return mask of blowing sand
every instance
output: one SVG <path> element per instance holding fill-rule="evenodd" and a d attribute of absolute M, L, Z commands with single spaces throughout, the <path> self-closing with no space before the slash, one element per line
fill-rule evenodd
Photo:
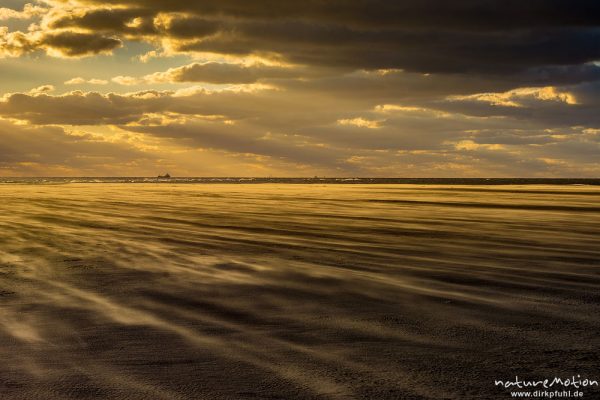
<path fill-rule="evenodd" d="M 541 186 L 271 185 L 72 184 L 68 185 L 0 185 L 0 399 L 508 399 L 510 392 L 494 385 L 495 379 L 536 379 L 578 376 L 600 380 L 600 187 Z M 585 399 L 600 395 L 598 387 L 583 389 Z"/>

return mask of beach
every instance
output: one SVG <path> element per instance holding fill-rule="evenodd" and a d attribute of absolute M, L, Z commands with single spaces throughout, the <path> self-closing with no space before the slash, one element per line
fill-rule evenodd
<path fill-rule="evenodd" d="M 570 378 L 600 379 L 600 191 L 599 186 L 541 185 L 183 184 L 141 183 L 2 184 L 0 192 L 0 399 L 508 399 L 511 390 L 495 385 L 495 380 Z M 580 388 L 588 399 L 600 395 L 599 387 Z"/>

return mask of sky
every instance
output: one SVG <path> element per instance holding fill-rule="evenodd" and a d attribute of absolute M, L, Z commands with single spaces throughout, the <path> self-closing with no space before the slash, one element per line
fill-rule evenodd
<path fill-rule="evenodd" d="M 0 176 L 153 176 L 167 172 L 177 176 L 225 176 L 500 177 L 600 177 L 600 2 L 577 0 L 316 0 L 294 1 L 270 0 L 40 0 L 36 1 L 0 0 Z"/>

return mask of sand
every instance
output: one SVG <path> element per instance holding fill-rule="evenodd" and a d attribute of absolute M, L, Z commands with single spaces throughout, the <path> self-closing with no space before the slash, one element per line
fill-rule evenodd
<path fill-rule="evenodd" d="M 0 399 L 508 399 L 510 391 L 494 386 L 494 379 L 570 377 L 600 378 L 600 187 L 566 186 L 255 185 L 72 184 L 68 185 L 0 185 Z M 598 388 L 585 388 L 585 399 L 600 395 Z"/>

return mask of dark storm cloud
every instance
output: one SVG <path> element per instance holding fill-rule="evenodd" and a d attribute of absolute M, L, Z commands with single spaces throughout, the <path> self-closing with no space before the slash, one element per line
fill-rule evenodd
<path fill-rule="evenodd" d="M 578 30 L 572 29 L 562 29 L 538 31 L 496 32 L 469 32 L 393 30 L 363 31 L 351 30 L 345 27 L 315 26 L 309 23 L 281 23 L 236 24 L 235 28 L 225 29 L 220 34 L 202 38 L 192 42 L 175 42 L 175 48 L 180 51 L 201 51 L 242 55 L 273 52 L 280 54 L 290 61 L 303 64 L 335 66 L 347 68 L 385 69 L 394 68 L 427 73 L 452 73 L 475 72 L 491 74 L 496 73 L 514 73 L 541 66 L 579 64 L 600 59 L 600 31 L 593 29 Z"/>
<path fill-rule="evenodd" d="M 287 18 L 365 27 L 397 26 L 426 27 L 449 27 L 460 30 L 469 29 L 491 29 L 544 27 L 560 25 L 575 26 L 590 26 L 598 24 L 599 3 L 582 0 L 460 0 L 456 1 L 434 0 L 408 0 L 402 1 L 380 0 L 333 0 L 329 1 L 311 0 L 300 2 L 287 2 L 276 0 L 259 0 L 250 2 L 243 0 L 216 0 L 198 1 L 176 0 L 119 0 L 99 1 L 89 0 L 85 3 L 105 5 L 110 4 L 118 4 L 164 11 L 188 12 L 200 15 L 219 16 L 227 16 L 246 19 L 264 19 Z"/>
<path fill-rule="evenodd" d="M 169 1 L 113 0 L 109 2 L 86 1 L 104 7 L 108 4 L 130 7 L 122 10 L 90 10 L 81 16 L 71 15 L 54 24 L 63 27 L 67 18 L 69 26 L 78 26 L 91 29 L 113 29 L 117 32 L 131 32 L 125 23 L 139 16 L 143 32 L 152 33 L 149 16 L 170 15 L 153 28 L 157 35 L 172 39 L 172 47 L 179 51 L 206 51 L 227 54 L 278 53 L 294 63 L 360 68 L 397 68 L 421 72 L 459 72 L 512 73 L 533 68 L 575 65 L 600 59 L 600 31 L 600 3 L 587 1 L 543 0 L 521 1 L 477 1 L 473 0 L 451 1 L 432 0 L 388 1 L 351 0 L 294 2 L 268 1 Z"/>
<path fill-rule="evenodd" d="M 53 29 L 73 28 L 76 27 L 88 29 L 94 31 L 116 32 L 142 34 L 153 34 L 157 33 L 153 23 L 152 18 L 155 14 L 152 10 L 139 9 L 103 9 L 86 11 L 79 14 L 68 13 L 60 14 L 49 22 L 49 27 Z"/>
<path fill-rule="evenodd" d="M 525 71 L 517 76 L 511 84 L 516 85 L 528 84 L 531 85 L 570 85 L 593 81 L 600 81 L 600 67 L 592 63 L 576 65 L 574 65 L 535 67 Z"/>
<path fill-rule="evenodd" d="M 43 50 L 50 54 L 67 57 L 79 57 L 93 55 L 110 52 L 115 49 L 121 47 L 122 43 L 120 39 L 113 37 L 108 37 L 101 34 L 77 32 L 59 31 L 47 31 L 39 32 L 33 31 L 26 33 L 18 31 L 14 32 L 9 32 L 0 26 L 0 59 L 4 56 L 16 57 L 41 50 Z"/>
<path fill-rule="evenodd" d="M 80 56 L 100 53 L 112 50 L 121 46 L 121 40 L 110 37 L 105 37 L 92 34 L 65 32 L 60 33 L 50 34 L 46 35 L 41 42 L 42 45 L 55 49 L 68 56 Z"/>

